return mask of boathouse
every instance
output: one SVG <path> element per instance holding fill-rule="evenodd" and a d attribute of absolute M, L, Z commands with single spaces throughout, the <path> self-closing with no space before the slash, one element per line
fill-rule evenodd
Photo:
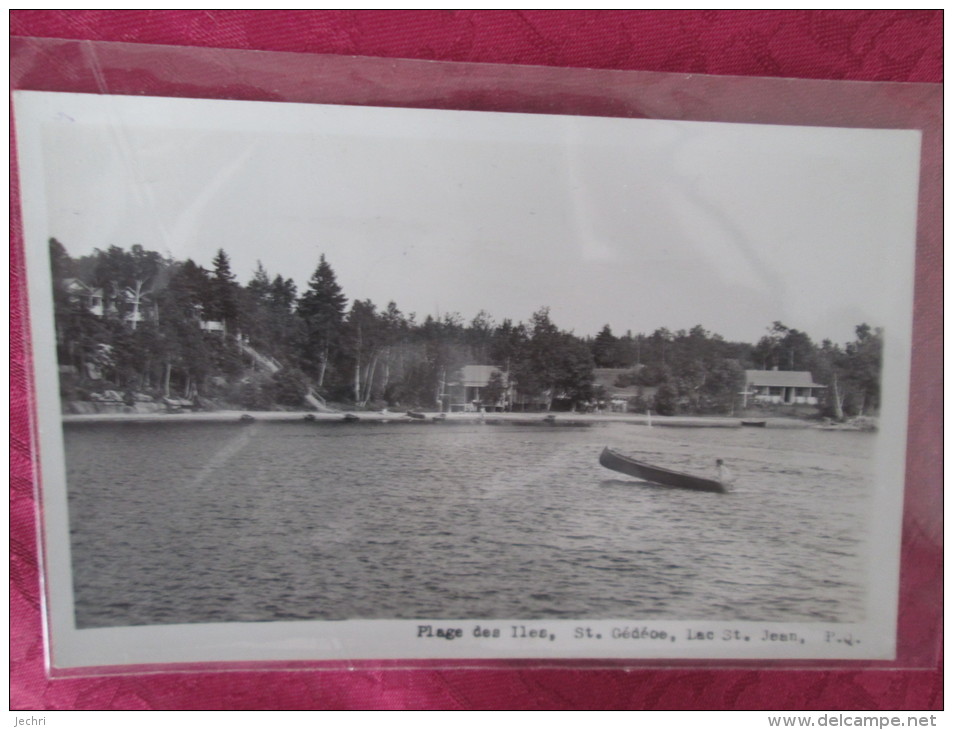
<path fill-rule="evenodd" d="M 820 394 L 827 387 L 813 381 L 812 373 L 807 371 L 752 370 L 745 370 L 745 387 L 743 393 L 743 407 L 747 407 L 749 400 L 755 404 L 796 405 L 817 405 Z"/>

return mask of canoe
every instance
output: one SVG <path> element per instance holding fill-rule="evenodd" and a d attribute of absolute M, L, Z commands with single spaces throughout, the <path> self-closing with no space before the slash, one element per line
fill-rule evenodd
<path fill-rule="evenodd" d="M 601 453 L 599 461 L 601 465 L 612 470 L 653 483 L 673 487 L 702 491 L 724 493 L 728 491 L 725 484 L 716 480 L 678 472 L 648 464 L 622 455 L 607 447 Z"/>
<path fill-rule="evenodd" d="M 766 427 L 766 420 L 742 420 L 741 425 L 745 427 Z"/>

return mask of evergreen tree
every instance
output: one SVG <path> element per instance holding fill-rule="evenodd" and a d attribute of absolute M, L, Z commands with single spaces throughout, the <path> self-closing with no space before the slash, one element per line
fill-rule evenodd
<path fill-rule="evenodd" d="M 873 329 L 865 323 L 855 327 L 856 339 L 845 346 L 845 355 L 842 361 L 845 384 L 848 390 L 847 397 L 847 407 L 850 412 L 862 416 L 880 408 L 880 379 L 882 364 L 883 334 L 880 328 Z"/>
<path fill-rule="evenodd" d="M 239 303 L 238 286 L 231 271 L 229 258 L 223 249 L 219 249 L 213 261 L 213 266 L 206 301 L 206 319 L 225 322 L 226 328 L 234 327 L 239 314 Z"/>
<path fill-rule="evenodd" d="M 490 355 L 490 346 L 494 329 L 494 324 L 490 315 L 482 309 L 471 321 L 466 332 L 466 340 L 471 350 L 470 359 L 475 363 L 486 364 Z"/>
<path fill-rule="evenodd" d="M 272 282 L 269 289 L 269 299 L 272 305 L 284 312 L 290 313 L 294 310 L 297 299 L 297 288 L 292 278 L 284 279 L 281 275 L 277 275 Z"/>
<path fill-rule="evenodd" d="M 259 259 L 252 278 L 246 286 L 245 289 L 257 304 L 263 305 L 269 302 L 271 295 L 271 281 L 269 280 L 267 272 Z"/>
<path fill-rule="evenodd" d="M 52 276 L 53 280 L 54 286 L 65 278 L 75 277 L 75 266 L 65 247 L 55 238 L 50 238 L 48 242 Z"/>
<path fill-rule="evenodd" d="M 484 403 L 491 407 L 494 407 L 503 402 L 506 392 L 506 387 L 501 372 L 495 369 L 491 374 L 485 387 L 482 392 L 482 398 Z"/>
<path fill-rule="evenodd" d="M 67 289 L 66 280 L 77 276 L 78 263 L 70 257 L 65 247 L 56 238 L 50 238 L 49 242 L 58 361 L 62 364 L 74 366 L 81 377 L 86 374 L 86 365 L 95 359 L 96 351 L 100 344 L 110 345 L 112 331 L 100 317 L 95 316 L 81 299 L 70 295 Z"/>
<path fill-rule="evenodd" d="M 330 362 L 336 354 L 343 328 L 347 299 L 337 281 L 333 270 L 322 253 L 318 266 L 310 280 L 308 289 L 302 296 L 298 304 L 298 313 L 303 319 L 306 325 L 305 360 L 316 375 L 318 387 L 323 387 Z"/>
<path fill-rule="evenodd" d="M 606 324 L 592 342 L 592 354 L 596 367 L 603 368 L 619 367 L 617 352 L 618 339 L 613 334 L 609 325 Z"/>
<path fill-rule="evenodd" d="M 817 349 L 808 335 L 796 329 L 790 328 L 776 320 L 769 329 L 768 334 L 762 337 L 755 348 L 752 357 L 760 369 L 797 370 L 814 370 L 815 363 L 814 358 Z"/>
<path fill-rule="evenodd" d="M 209 286 L 208 273 L 189 258 L 184 263 L 173 265 L 167 286 L 159 296 L 160 355 L 163 360 L 164 370 L 161 383 L 161 393 L 168 398 L 174 389 L 188 398 L 204 387 L 204 380 L 211 372 L 212 367 L 207 342 L 200 328 L 203 315 L 203 301 Z"/>
<path fill-rule="evenodd" d="M 516 363 L 524 357 L 529 337 L 525 325 L 521 323 L 514 325 L 510 319 L 506 319 L 494 330 L 490 345 L 489 355 L 492 363 L 496 364 L 508 373 Z"/>

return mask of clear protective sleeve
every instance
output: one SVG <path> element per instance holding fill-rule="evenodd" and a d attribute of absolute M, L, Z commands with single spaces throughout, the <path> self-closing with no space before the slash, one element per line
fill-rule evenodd
<path fill-rule="evenodd" d="M 33 484 L 14 480 L 11 514 L 13 580 L 25 582 L 39 570 L 49 673 L 55 677 L 168 670 L 513 666 L 617 667 L 689 666 L 931 668 L 938 662 L 941 631 L 942 476 L 941 333 L 942 243 L 941 90 L 935 85 L 794 80 L 406 61 L 22 38 L 11 38 L 14 139 L 11 251 L 14 287 L 13 390 L 24 388 L 29 414 L 14 412 L 13 436 L 32 443 L 33 464 L 14 465 L 15 475 L 32 472 Z M 237 135 L 273 142 L 272 113 L 322 127 L 355 146 L 392 135 L 415 149 L 450 140 L 479 147 L 504 135 L 514 157 L 571 143 L 600 148 L 599 155 L 622 152 L 630 124 L 643 123 L 646 137 L 656 134 L 653 121 L 690 125 L 660 128 L 660 141 L 704 129 L 694 153 L 709 156 L 736 130 L 738 149 L 784 146 L 790 160 L 807 159 L 804 186 L 826 173 L 810 169 L 814 143 L 883 152 L 883 167 L 855 178 L 857 189 L 888 198 L 896 244 L 877 242 L 869 251 L 879 268 L 858 265 L 838 274 L 845 279 L 895 271 L 878 282 L 889 336 L 883 372 L 884 400 L 870 480 L 860 571 L 867 575 L 864 619 L 843 621 L 708 618 L 704 612 L 659 621 L 647 614 L 583 616 L 544 618 L 421 615 L 382 621 L 331 615 L 318 621 L 284 619 L 280 604 L 269 621 L 256 616 L 151 625 L 149 618 L 112 625 L 78 622 L 75 604 L 87 571 L 72 562 L 81 507 L 68 482 L 59 388 L 48 240 L 56 236 L 57 174 L 74 176 L 70 191 L 95 196 L 104 167 L 76 152 L 85 139 L 112 137 L 121 163 L 135 167 L 135 129 L 178 131 L 192 119 L 209 137 Z M 568 225 L 582 228 L 571 212 L 584 204 L 612 212 L 586 199 L 601 183 L 568 187 Z M 148 169 L 130 171 L 133 198 L 149 197 Z M 229 185 L 225 172 L 190 201 L 197 207 Z M 481 157 L 452 153 L 430 163 L 479 167 Z M 302 293 L 314 259 L 312 250 L 294 274 Z M 109 239 L 111 221 L 88 221 L 104 228 L 102 247 L 136 243 Z M 632 272 L 632 291 L 614 291 L 611 297 L 637 296 L 641 272 Z M 826 513 L 840 508 L 818 495 L 815 510 Z M 814 262 L 805 260 L 802 285 L 809 290 Z M 788 239 L 782 245 L 812 251 L 813 243 Z M 176 155 L 174 134 L 169 134 L 163 154 Z M 261 260 L 284 243 L 261 244 Z M 580 266 L 601 255 L 598 247 L 579 258 Z M 59 135 L 66 118 L 81 132 Z M 115 220 L 136 214 L 116 203 Z M 823 557 L 803 570 L 824 571 Z M 314 119 L 298 105 L 322 111 Z"/>

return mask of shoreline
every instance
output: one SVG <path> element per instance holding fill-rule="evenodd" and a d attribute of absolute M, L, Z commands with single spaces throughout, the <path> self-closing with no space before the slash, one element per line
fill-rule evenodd
<path fill-rule="evenodd" d="M 489 413 L 485 414 L 462 412 L 453 413 L 419 412 L 424 418 L 412 417 L 405 412 L 344 411 L 340 412 L 284 411 L 251 411 L 229 410 L 185 413 L 125 413 L 61 414 L 61 421 L 65 424 L 98 423 L 174 423 L 190 422 L 221 423 L 284 422 L 349 423 L 389 423 L 503 425 L 586 425 L 620 423 L 655 427 L 740 428 L 748 418 L 719 416 L 666 416 L 612 413 Z M 797 418 L 776 417 L 760 419 L 769 428 L 817 428 L 820 424 Z"/>

